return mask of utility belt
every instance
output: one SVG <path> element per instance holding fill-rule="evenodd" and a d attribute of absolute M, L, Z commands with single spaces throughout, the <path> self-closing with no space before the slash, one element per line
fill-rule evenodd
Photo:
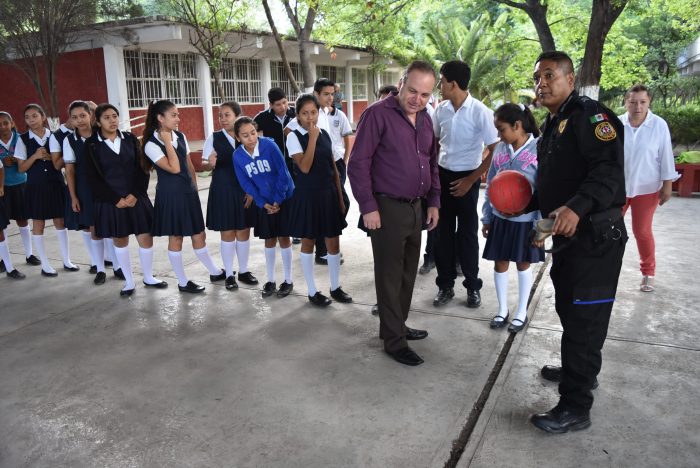
<path fill-rule="evenodd" d="M 622 230 L 616 226 L 616 222 L 622 218 L 622 211 L 621 207 L 615 207 L 604 211 L 590 214 L 581 226 L 581 230 L 590 230 L 594 243 L 599 243 L 611 240 L 616 241 L 622 237 Z"/>

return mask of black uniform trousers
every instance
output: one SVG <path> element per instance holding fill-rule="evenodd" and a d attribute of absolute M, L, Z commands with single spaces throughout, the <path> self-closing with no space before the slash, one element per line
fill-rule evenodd
<path fill-rule="evenodd" d="M 601 368 L 603 346 L 616 293 L 627 236 L 623 219 L 618 219 L 606 233 L 594 234 L 590 228 L 579 229 L 575 240 L 569 246 L 554 254 L 550 274 L 555 290 L 555 307 L 563 328 L 561 345 L 562 379 L 559 387 L 560 405 L 575 411 L 585 411 L 591 409 L 593 402 L 592 387 Z M 570 240 L 556 237 L 554 247 Z"/>
<path fill-rule="evenodd" d="M 474 171 L 465 171 L 455 172 L 439 167 L 441 192 L 440 201 L 441 205 L 435 245 L 435 259 L 437 270 L 436 284 L 440 289 L 453 288 L 457 275 L 455 263 L 456 255 L 459 260 L 464 276 L 463 286 L 470 290 L 480 290 L 482 286 L 482 280 L 478 278 L 480 257 L 478 237 L 479 217 L 477 210 L 480 182 L 476 182 L 463 197 L 453 197 L 450 192 L 450 183 L 467 176 Z"/>
<path fill-rule="evenodd" d="M 315 244 L 315 257 L 318 258 L 323 257 L 327 255 L 327 248 L 325 242 L 325 238 L 317 238 Z M 347 168 L 345 163 L 343 159 L 338 159 L 335 163 L 339 173 L 341 185 L 341 187 L 344 187 L 347 175 Z M 349 208 L 346 206 L 346 210 Z"/>
<path fill-rule="evenodd" d="M 406 346 L 406 322 L 410 308 L 420 255 L 422 214 L 420 198 L 411 202 L 397 200 L 383 196 L 376 196 L 381 222 L 381 229 L 369 230 L 373 252 L 376 295 L 379 308 L 380 329 L 379 333 L 386 351 L 394 352 Z"/>

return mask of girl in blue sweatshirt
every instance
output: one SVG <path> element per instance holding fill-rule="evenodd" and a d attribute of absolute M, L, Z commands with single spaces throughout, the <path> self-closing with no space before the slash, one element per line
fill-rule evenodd
<path fill-rule="evenodd" d="M 490 322 L 490 328 L 501 328 L 505 326 L 509 317 L 509 312 L 507 303 L 508 271 L 510 261 L 516 262 L 519 285 L 519 296 L 517 313 L 508 330 L 514 333 L 522 330 L 527 322 L 527 302 L 532 284 L 532 272 L 529 264 L 544 261 L 544 250 L 533 246 L 528 241 L 528 235 L 536 220 L 540 219 L 539 210 L 511 217 L 499 212 L 491 205 L 488 195 L 488 186 L 495 175 L 504 170 L 514 170 L 523 174 L 533 186 L 538 167 L 536 142 L 539 132 L 532 113 L 523 105 L 508 103 L 498 108 L 494 114 L 494 123 L 502 140 L 495 148 L 491 166 L 487 176 L 487 186 L 482 212 L 482 234 L 487 239 L 482 258 L 494 261 L 494 277 L 500 312 Z"/>
<path fill-rule="evenodd" d="M 254 120 L 248 117 L 239 117 L 234 123 L 234 134 L 241 144 L 233 153 L 233 163 L 237 178 L 244 191 L 252 197 L 258 208 L 258 218 L 254 233 L 257 237 L 265 240 L 265 255 L 268 279 L 262 290 L 262 296 L 267 297 L 275 293 L 280 297 L 286 297 L 293 289 L 292 274 L 292 257 L 291 240 L 289 236 L 287 211 L 284 202 L 291 197 L 295 188 L 283 156 L 273 139 L 258 137 L 257 126 Z M 279 241 L 284 270 L 284 282 L 276 289 L 275 272 L 276 245 Z"/>

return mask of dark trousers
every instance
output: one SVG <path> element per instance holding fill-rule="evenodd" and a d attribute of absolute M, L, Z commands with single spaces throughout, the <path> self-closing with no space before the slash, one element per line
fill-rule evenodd
<path fill-rule="evenodd" d="M 478 278 L 480 260 L 478 237 L 479 217 L 477 211 L 477 206 L 480 182 L 477 180 L 468 192 L 462 197 L 453 197 L 449 190 L 451 182 L 469 175 L 472 171 L 453 172 L 440 167 L 441 199 L 440 213 L 435 248 L 435 259 L 437 270 L 436 284 L 440 289 L 453 288 L 457 274 L 455 264 L 455 255 L 459 260 L 464 276 L 463 285 L 470 290 L 480 290 L 482 286 L 482 280 Z"/>
<path fill-rule="evenodd" d="M 435 250 L 436 234 L 437 230 L 433 229 L 432 231 L 427 231 L 427 237 L 425 250 L 424 257 L 424 261 L 429 262 L 435 262 Z"/>
<path fill-rule="evenodd" d="M 563 328 L 561 346 L 562 380 L 559 386 L 560 405 L 576 410 L 589 410 L 593 403 L 592 387 L 601 368 L 602 358 L 602 348 L 607 335 L 607 330 L 615 296 L 627 237 L 624 222 L 621 218 L 614 225 L 615 232 L 607 238 L 595 240 L 595 235 L 585 230 L 579 230 L 576 241 L 562 251 L 553 254 L 553 261 L 550 273 L 555 290 L 555 306 Z M 565 240 L 555 238 L 555 246 Z"/>
<path fill-rule="evenodd" d="M 325 238 L 317 238 L 315 244 L 315 258 L 323 257 L 327 255 L 327 250 L 325 242 Z M 347 175 L 347 170 L 346 165 L 343 159 L 340 159 L 335 162 L 337 168 L 340 176 L 341 187 L 344 187 Z M 350 207 L 346 206 L 346 210 Z"/>
<path fill-rule="evenodd" d="M 402 202 L 378 195 L 377 199 L 381 221 L 381 228 L 370 231 L 374 260 L 374 267 L 376 294 L 379 307 L 380 337 L 384 342 L 385 351 L 392 352 L 407 346 L 405 324 L 409 313 L 420 254 L 422 215 L 420 199 L 413 203 Z"/>

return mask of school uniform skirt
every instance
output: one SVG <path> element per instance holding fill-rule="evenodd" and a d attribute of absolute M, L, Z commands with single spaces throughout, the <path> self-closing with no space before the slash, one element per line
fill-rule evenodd
<path fill-rule="evenodd" d="M 494 216 L 486 242 L 484 249 L 483 258 L 491 261 L 502 260 L 507 260 L 515 262 L 521 262 L 536 263 L 544 261 L 544 250 L 531 245 L 528 238 L 530 230 L 534 227 L 534 222 L 516 222 Z"/>
<path fill-rule="evenodd" d="M 280 206 L 280 211 L 275 214 L 268 214 L 264 208 L 257 208 L 257 219 L 254 232 L 256 237 L 260 239 L 267 239 L 282 236 L 289 236 L 289 201 L 284 201 Z"/>
<path fill-rule="evenodd" d="M 207 205 L 206 227 L 211 230 L 218 231 L 239 230 L 254 227 L 258 216 L 257 209 L 254 203 L 248 208 L 244 208 L 245 198 L 245 193 L 238 187 L 235 181 L 232 182 L 220 177 L 213 180 L 209 190 L 209 195 Z"/>
<path fill-rule="evenodd" d="M 26 183 L 21 183 L 21 184 L 10 186 L 4 186 L 4 195 L 3 200 L 5 208 L 6 217 L 12 220 L 25 220 L 30 218 L 27 213 L 26 200 Z"/>
<path fill-rule="evenodd" d="M 80 206 L 80 212 L 77 213 L 73 211 L 71 203 L 70 193 L 66 186 L 66 213 L 64 221 L 67 229 L 72 230 L 83 230 L 95 225 L 95 210 L 93 198 L 90 188 L 86 185 L 80 184 L 76 184 L 76 190 Z"/>
<path fill-rule="evenodd" d="M 155 236 L 190 236 L 201 233 L 205 230 L 205 225 L 201 207 L 200 199 L 197 191 L 180 192 L 172 191 L 160 191 L 156 190 L 156 194 L 154 206 L 152 234 Z"/>
<path fill-rule="evenodd" d="M 297 187 L 288 203 L 289 235 L 293 237 L 313 239 L 339 236 L 347 225 L 345 218 L 345 213 L 341 212 L 336 186 L 331 185 L 326 188 L 310 189 Z"/>
<path fill-rule="evenodd" d="M 50 181 L 42 183 L 32 184 L 27 183 L 25 198 L 28 218 L 35 220 L 45 220 L 59 218 L 64 218 L 66 209 L 66 185 L 61 181 Z"/>
<path fill-rule="evenodd" d="M 94 202 L 94 206 L 95 232 L 97 237 L 104 238 L 120 238 L 152 232 L 154 207 L 147 195 L 138 195 L 136 206 L 127 208 L 117 208 L 113 203 L 106 203 L 98 201 Z"/>
<path fill-rule="evenodd" d="M 4 230 L 9 224 L 9 218 L 7 214 L 8 212 L 7 207 L 6 207 L 4 197 L 0 197 L 0 230 Z"/>

